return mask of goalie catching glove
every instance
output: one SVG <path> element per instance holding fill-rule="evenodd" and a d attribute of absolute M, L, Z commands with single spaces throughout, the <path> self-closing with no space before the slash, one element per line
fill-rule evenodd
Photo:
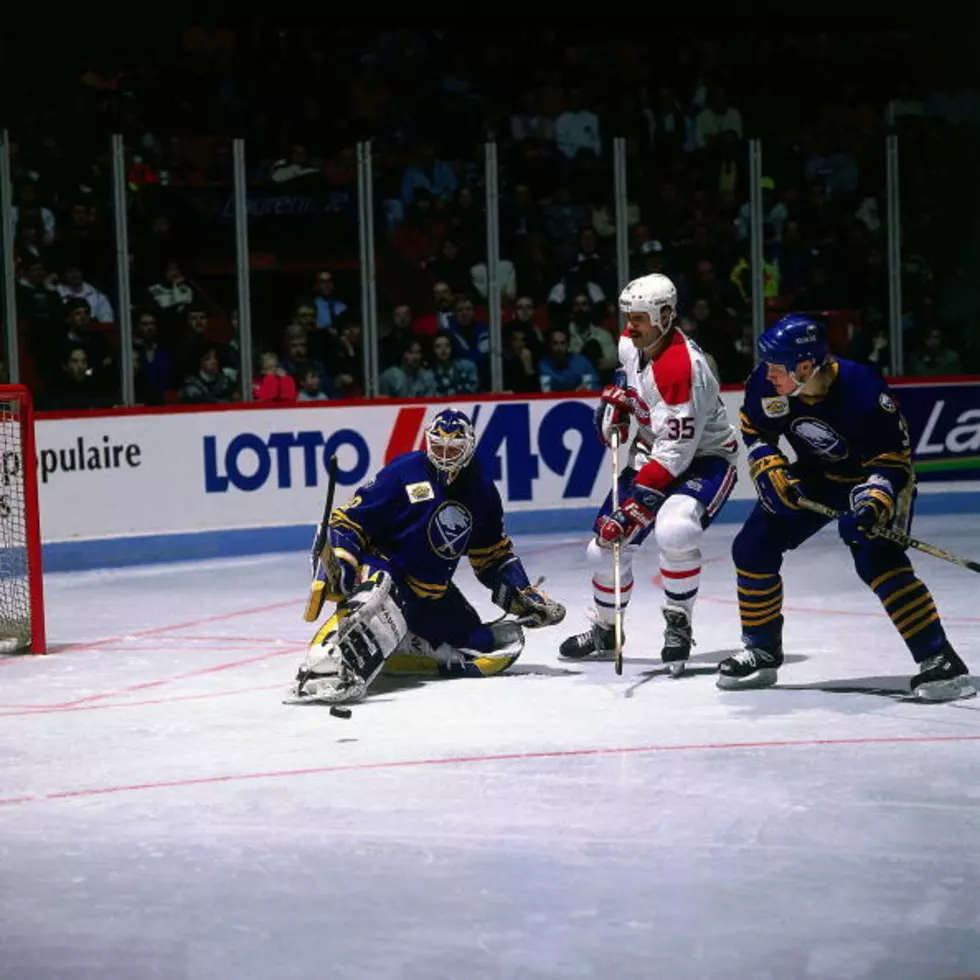
<path fill-rule="evenodd" d="M 559 624 L 564 618 L 566 613 L 565 607 L 548 596 L 537 585 L 532 585 L 520 560 L 513 554 L 500 564 L 484 570 L 478 574 L 478 578 L 491 592 L 493 602 L 506 612 L 517 617 L 530 629 Z"/>
<path fill-rule="evenodd" d="M 509 597 L 509 604 L 501 607 L 519 619 L 530 629 L 559 624 L 564 618 L 566 613 L 565 607 L 553 600 L 535 585 L 529 585 Z"/>

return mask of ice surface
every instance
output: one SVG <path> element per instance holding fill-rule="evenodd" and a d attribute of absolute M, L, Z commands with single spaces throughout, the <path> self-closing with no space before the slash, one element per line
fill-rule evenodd
<path fill-rule="evenodd" d="M 0 979 L 5 980 L 348 980 L 456 980 L 568 978 L 695 980 L 789 978 L 963 978 L 980 970 L 980 700 L 929 706 L 899 699 L 913 665 L 874 598 L 858 582 L 836 537 L 826 532 L 791 557 L 787 566 L 787 661 L 777 690 L 718 692 L 709 669 L 738 643 L 733 571 L 726 557 L 733 527 L 711 529 L 696 629 L 698 674 L 672 681 L 657 669 L 661 623 L 654 554 L 640 557 L 622 678 L 607 663 L 561 664 L 555 650 L 569 629 L 581 629 L 590 594 L 581 538 L 537 537 L 518 541 L 528 566 L 571 611 L 563 627 L 533 633 L 514 672 L 494 679 L 385 683 L 344 722 L 324 708 L 280 704 L 312 630 L 301 619 L 308 568 L 303 555 L 52 576 L 46 579 L 51 656 L 0 659 Z M 967 572 L 920 555 L 915 564 L 934 591 L 953 642 L 980 673 L 978 580 Z M 974 557 L 980 553 L 976 518 L 929 518 L 917 522 L 917 535 Z M 493 609 L 467 570 L 459 582 L 489 615 Z"/>

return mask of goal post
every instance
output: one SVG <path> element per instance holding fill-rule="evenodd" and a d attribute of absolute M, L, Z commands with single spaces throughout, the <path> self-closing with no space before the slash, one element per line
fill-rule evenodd
<path fill-rule="evenodd" d="M 0 654 L 20 652 L 44 653 L 46 649 L 44 617 L 42 564 L 33 404 L 30 392 L 21 385 L 0 385 Z"/>

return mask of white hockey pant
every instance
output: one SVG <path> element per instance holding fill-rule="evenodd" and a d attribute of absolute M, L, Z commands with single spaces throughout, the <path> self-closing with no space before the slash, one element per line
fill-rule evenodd
<path fill-rule="evenodd" d="M 702 518 L 706 509 L 701 503 L 687 495 L 678 494 L 668 498 L 657 513 L 653 534 L 660 552 L 660 571 L 664 586 L 664 608 L 681 610 L 691 619 L 700 583 L 701 564 Z M 603 624 L 612 625 L 615 618 L 613 552 L 610 547 L 601 547 L 594 537 L 587 547 L 587 557 L 592 570 L 592 581 L 596 618 Z M 637 545 L 627 544 L 620 548 L 621 608 L 625 611 L 631 597 L 634 584 L 632 562 Z"/>

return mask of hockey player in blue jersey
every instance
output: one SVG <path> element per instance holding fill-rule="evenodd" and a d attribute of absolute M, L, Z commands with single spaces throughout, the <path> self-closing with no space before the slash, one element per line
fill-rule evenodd
<path fill-rule="evenodd" d="M 480 676 L 501 673 L 517 660 L 524 643 L 521 623 L 534 628 L 562 621 L 566 609 L 532 585 L 504 530 L 502 502 L 496 487 L 475 460 L 475 435 L 469 419 L 461 412 L 448 409 L 439 412 L 425 431 L 426 449 L 401 455 L 360 488 L 346 504 L 331 511 L 326 528 L 319 529 L 313 557 L 329 599 L 337 609 L 316 635 L 297 678 L 295 700 L 356 701 L 380 672 Z M 491 591 L 494 603 L 517 618 L 484 624 L 452 580 L 461 557 L 467 556 L 479 581 Z"/>
<path fill-rule="evenodd" d="M 910 683 L 913 694 L 925 700 L 948 700 L 975 695 L 966 666 L 947 640 L 930 590 L 915 574 L 906 553 L 898 546 L 874 535 L 877 528 L 888 527 L 907 534 L 912 519 L 916 487 L 907 425 L 886 384 L 877 373 L 860 364 L 830 355 L 825 327 L 804 316 L 790 314 L 771 326 L 758 340 L 760 363 L 749 376 L 739 420 L 759 501 L 733 543 L 744 651 L 720 662 L 717 685 L 724 690 L 771 686 L 782 663 L 783 589 L 780 572 L 785 552 L 795 549 L 828 523 L 828 519 L 799 506 L 804 497 L 839 511 L 838 534 L 850 550 L 857 574 L 878 597 L 920 670 Z M 790 444 L 798 459 L 790 464 L 779 448 L 780 436 Z"/>

